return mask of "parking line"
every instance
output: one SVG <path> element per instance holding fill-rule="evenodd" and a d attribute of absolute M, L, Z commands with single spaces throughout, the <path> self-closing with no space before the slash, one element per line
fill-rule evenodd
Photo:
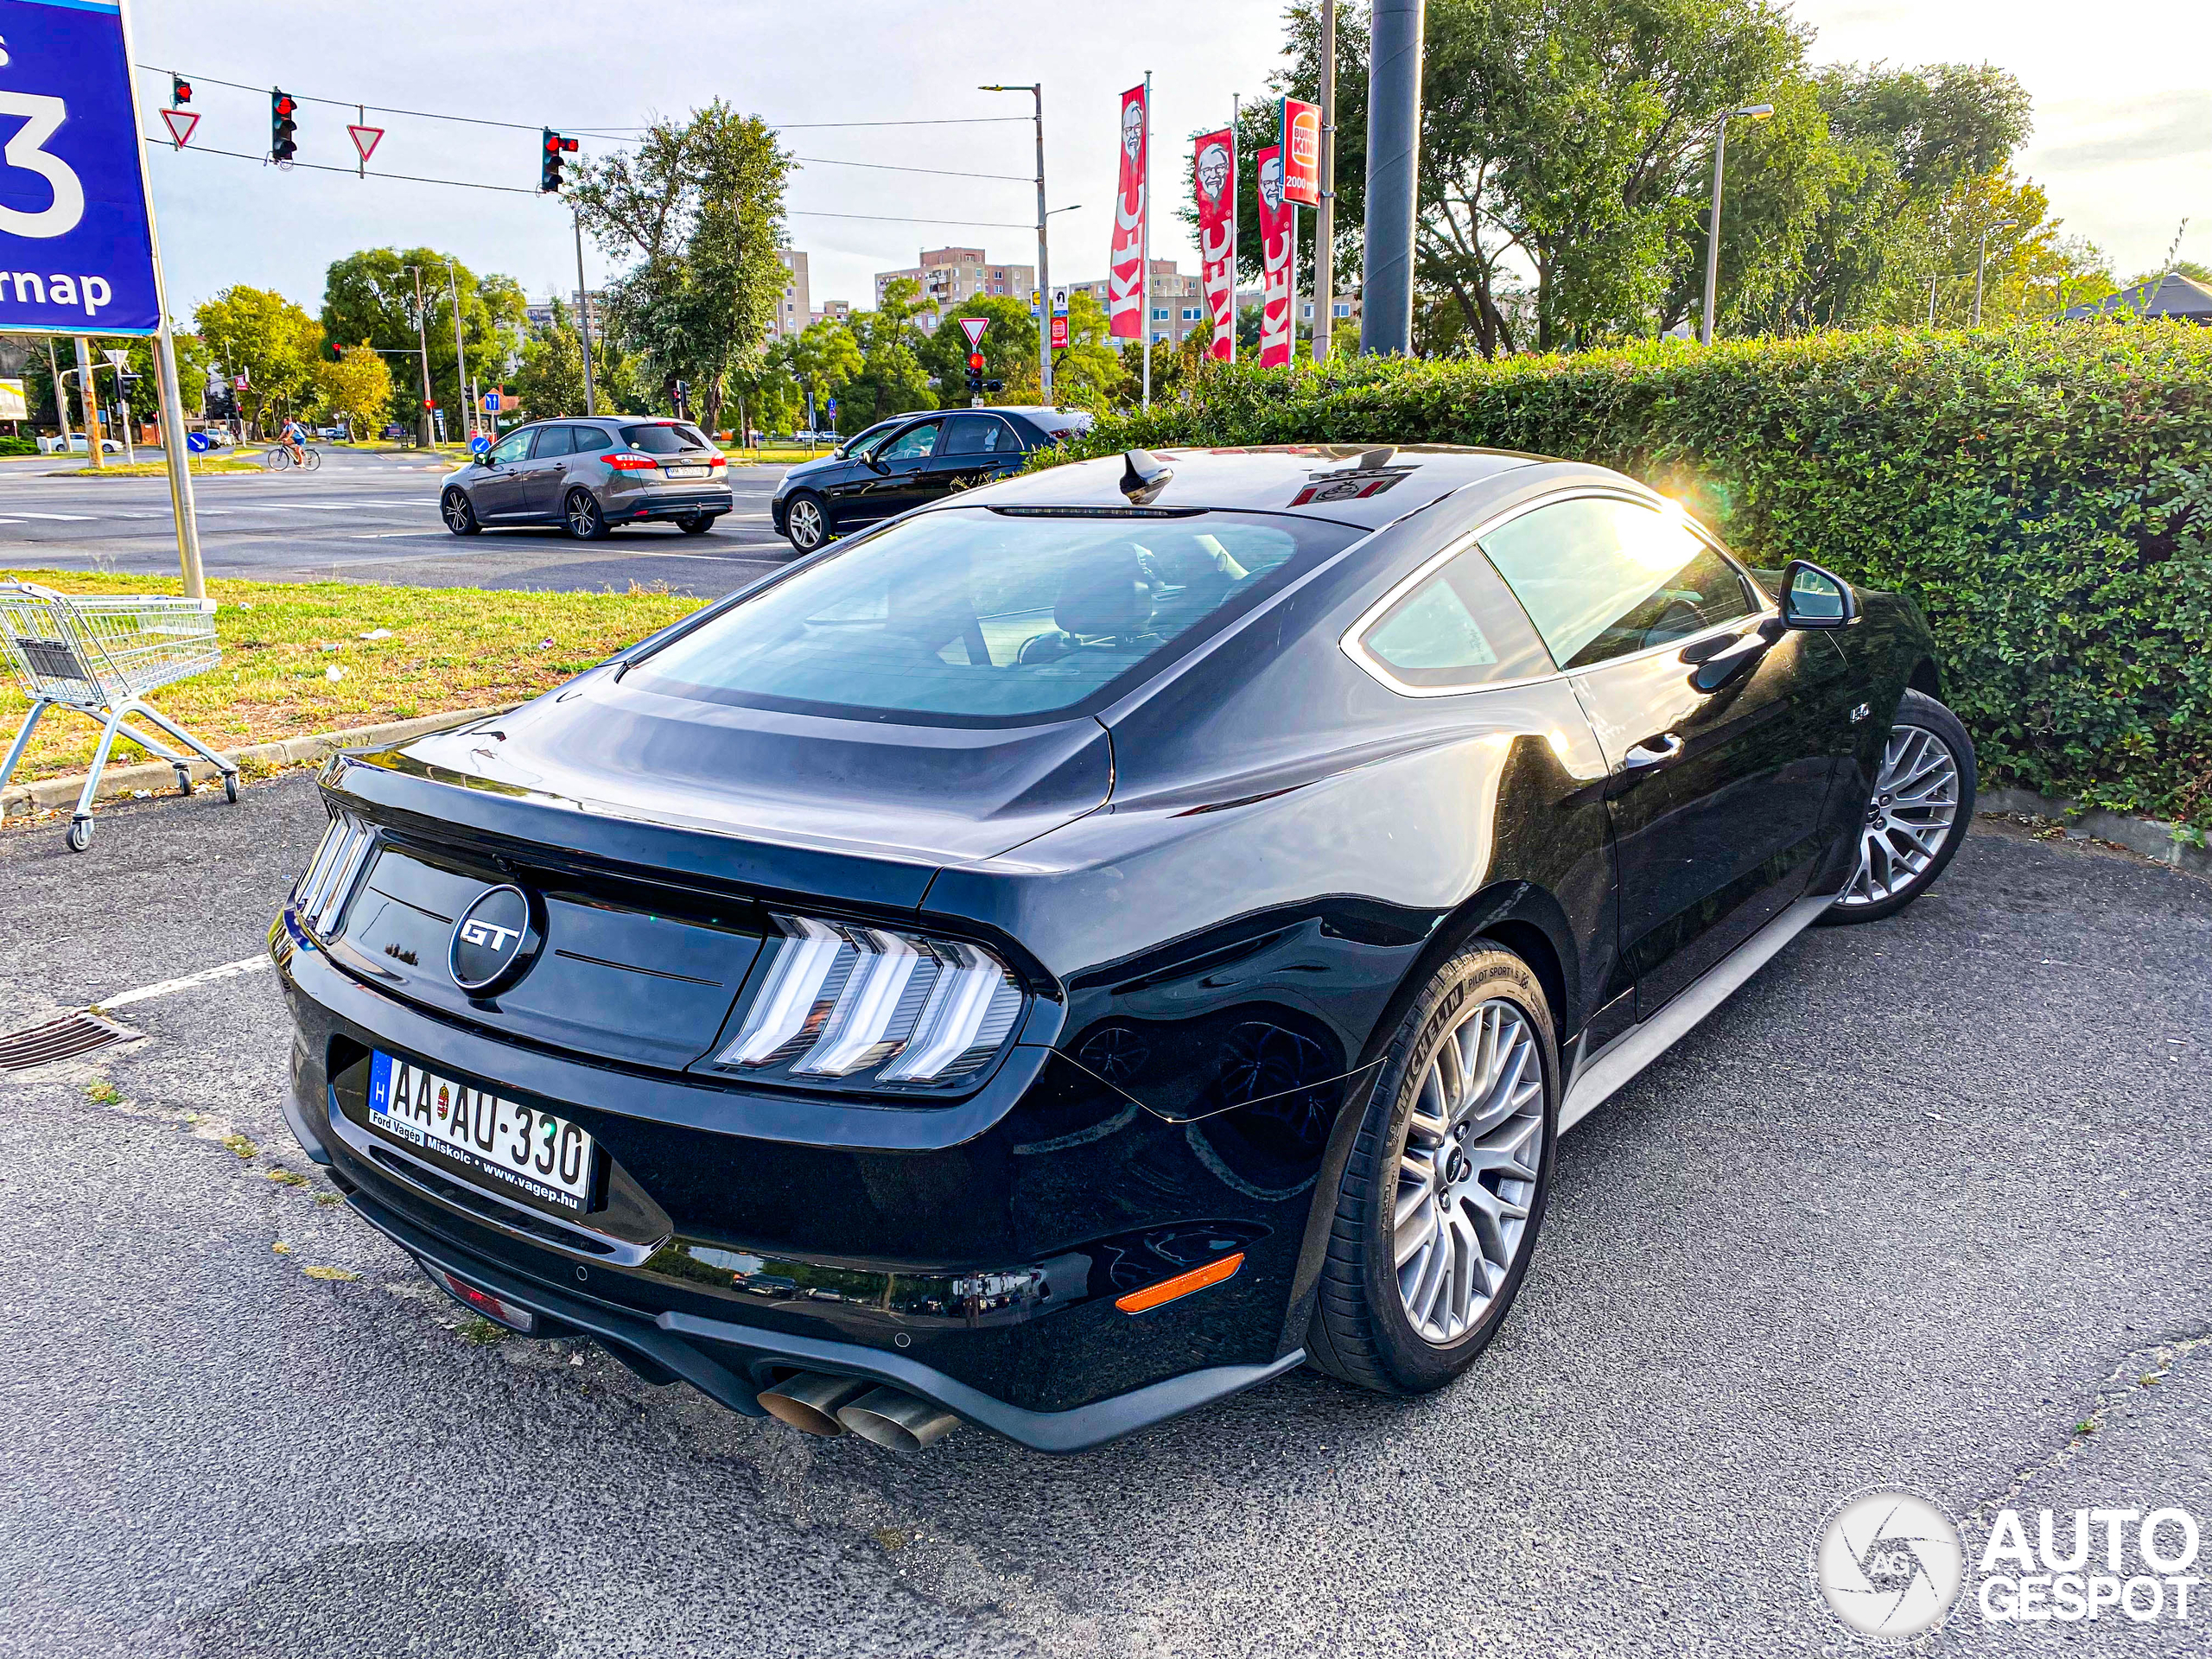
<path fill-rule="evenodd" d="M 270 969 L 274 964 L 271 957 L 263 953 L 185 976 L 128 990 L 92 1004 L 93 1010 L 109 1010 L 197 988 L 200 986 Z"/>

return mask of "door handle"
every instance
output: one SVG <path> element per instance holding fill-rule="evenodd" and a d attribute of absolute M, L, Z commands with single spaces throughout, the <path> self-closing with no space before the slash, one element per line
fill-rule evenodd
<path fill-rule="evenodd" d="M 1630 772 L 1649 770 L 1664 765 L 1679 757 L 1684 750 L 1684 741 L 1677 734 L 1668 733 L 1649 738 L 1630 747 L 1624 755 L 1622 764 L 1624 771 Z"/>

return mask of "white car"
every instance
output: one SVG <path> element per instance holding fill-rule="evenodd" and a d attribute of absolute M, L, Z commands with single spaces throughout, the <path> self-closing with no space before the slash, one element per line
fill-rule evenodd
<path fill-rule="evenodd" d="M 79 431 L 69 434 L 68 452 L 90 454 L 87 436 Z M 40 438 L 40 442 L 44 454 L 60 454 L 64 452 L 62 440 L 58 435 Z M 102 450 L 104 454 L 120 454 L 123 447 L 117 440 L 103 435 Z"/>

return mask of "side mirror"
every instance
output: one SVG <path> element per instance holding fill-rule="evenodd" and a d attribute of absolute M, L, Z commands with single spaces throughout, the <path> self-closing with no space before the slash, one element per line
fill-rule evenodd
<path fill-rule="evenodd" d="M 1843 579 L 1821 567 L 1802 559 L 1791 561 L 1785 569 L 1781 587 L 1782 620 L 1786 627 L 1805 629 L 1841 628 L 1857 621 L 1860 609 L 1854 591 Z"/>
<path fill-rule="evenodd" d="M 861 457 L 863 464 L 874 473 L 880 474 L 887 474 L 889 468 L 877 454 L 873 454 Z"/>

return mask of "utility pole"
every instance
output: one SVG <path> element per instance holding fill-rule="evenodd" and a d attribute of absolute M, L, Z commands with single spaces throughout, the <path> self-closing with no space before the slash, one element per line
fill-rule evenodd
<path fill-rule="evenodd" d="M 575 230 L 580 319 L 579 323 L 585 382 L 587 416 L 594 417 L 596 414 L 588 290 L 585 282 L 580 216 L 572 207 L 572 221 Z"/>
<path fill-rule="evenodd" d="M 1052 403 L 1052 363 L 1051 350 L 1052 312 L 1048 247 L 1046 194 L 1042 112 L 1041 82 L 1027 86 L 989 85 L 978 89 L 998 92 L 1031 91 L 1035 101 L 1035 123 L 1038 257 L 1036 269 L 1041 404 Z"/>
<path fill-rule="evenodd" d="M 422 400 L 418 427 L 418 438 L 423 448 L 429 448 L 433 445 L 432 395 L 428 369 L 424 297 L 420 268 L 410 264 L 404 268 L 413 275 L 416 291 L 418 332 L 418 360 L 421 371 Z"/>
<path fill-rule="evenodd" d="M 1143 210 L 1141 231 L 1141 290 L 1143 296 L 1140 339 L 1141 353 L 1141 408 L 1149 410 L 1151 387 L 1153 284 L 1149 251 L 1149 227 L 1152 207 L 1151 187 L 1152 71 L 1147 69 L 1144 80 L 1144 140 Z"/>
<path fill-rule="evenodd" d="M 65 456 L 73 451 L 72 431 L 67 414 L 66 386 L 54 347 L 53 336 L 47 336 L 47 350 L 49 360 L 50 381 L 53 388 L 60 429 L 61 452 Z"/>
<path fill-rule="evenodd" d="M 1363 282 L 1362 352 L 1369 353 L 1410 353 L 1425 16 L 1425 0 L 1374 0 L 1371 25 L 1366 199 L 1365 267 Z"/>
<path fill-rule="evenodd" d="M 1322 129 L 1319 165 L 1319 202 L 1317 209 L 1314 269 L 1315 321 L 1311 334 L 1315 363 L 1325 364 L 1331 352 L 1333 311 L 1333 214 L 1335 201 L 1333 155 L 1335 135 L 1335 0 L 1322 0 L 1319 104 Z"/>
<path fill-rule="evenodd" d="M 84 414 L 91 464 L 94 468 L 104 469 L 103 429 L 99 412 L 96 386 L 93 382 L 89 344 L 86 337 L 78 336 L 74 341 L 80 405 Z"/>
<path fill-rule="evenodd" d="M 1709 222 L 1700 343 L 1710 346 L 1713 337 L 1726 139 L 1728 122 L 1736 118 L 1767 119 L 1774 113 L 1771 104 L 1738 108 L 1721 116 L 1716 129 L 1715 162 Z"/>
<path fill-rule="evenodd" d="M 474 407 L 468 384 L 456 282 L 451 261 L 447 260 L 447 266 L 453 312 L 457 363 L 457 384 L 464 402 L 464 439 L 474 439 L 477 423 Z"/>

